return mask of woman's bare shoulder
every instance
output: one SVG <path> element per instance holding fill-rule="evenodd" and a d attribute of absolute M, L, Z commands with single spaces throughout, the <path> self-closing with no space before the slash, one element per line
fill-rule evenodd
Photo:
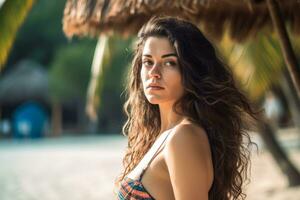
<path fill-rule="evenodd" d="M 176 143 L 181 141 L 183 145 L 195 144 L 196 145 L 202 145 L 204 144 L 209 145 L 209 141 L 208 138 L 207 133 L 204 128 L 197 124 L 189 121 L 187 121 L 176 126 L 172 132 L 170 137 L 168 141 L 168 143 Z"/>
<path fill-rule="evenodd" d="M 183 123 L 176 126 L 170 136 L 167 142 L 166 143 L 166 153 L 169 154 L 176 154 L 178 151 L 187 153 L 189 156 L 202 157 L 207 161 L 211 161 L 211 150 L 210 143 L 208 138 L 207 133 L 204 128 L 194 123 L 189 122 L 187 123 Z"/>

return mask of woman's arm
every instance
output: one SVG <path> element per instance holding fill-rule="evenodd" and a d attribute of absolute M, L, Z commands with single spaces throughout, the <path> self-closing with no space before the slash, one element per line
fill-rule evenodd
<path fill-rule="evenodd" d="M 173 133 L 170 139 L 167 143 L 165 148 L 166 152 L 165 157 L 174 193 L 175 199 L 178 200 L 185 200 L 189 199 L 198 200 L 208 200 L 208 192 L 212 183 L 213 177 L 213 169 L 212 165 L 210 149 L 208 139 L 206 135 L 205 130 L 201 128 L 191 124 L 185 124 L 179 126 Z"/>

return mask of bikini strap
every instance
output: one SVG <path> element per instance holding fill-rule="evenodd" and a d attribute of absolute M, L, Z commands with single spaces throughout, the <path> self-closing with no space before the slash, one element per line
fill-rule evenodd
<path fill-rule="evenodd" d="M 146 170 L 149 166 L 153 160 L 160 151 L 159 151 L 162 146 L 163 145 L 170 134 L 172 130 L 172 129 L 167 132 L 169 132 L 160 145 L 157 149 L 155 153 L 150 160 L 145 168 L 144 167 L 140 175 L 139 180 L 140 182 L 142 178 L 142 177 L 144 174 Z"/>

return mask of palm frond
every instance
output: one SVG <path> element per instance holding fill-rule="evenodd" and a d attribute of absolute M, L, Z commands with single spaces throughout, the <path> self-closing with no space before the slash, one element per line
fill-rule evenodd
<path fill-rule="evenodd" d="M 276 39 L 272 35 L 268 35 L 261 33 L 256 36 L 257 37 L 243 44 L 237 44 L 230 40 L 223 40 L 220 45 L 220 49 L 221 48 L 227 61 L 232 68 L 235 74 L 242 84 L 244 88 L 248 93 L 251 99 L 259 99 L 263 94 L 266 89 L 270 87 L 271 84 L 277 84 L 276 80 L 281 76 L 284 65 L 283 58 L 281 53 L 279 44 Z"/>
<path fill-rule="evenodd" d="M 6 0 L 0 9 L 0 70 L 1 70 L 8 56 L 10 50 L 12 46 L 18 30 L 31 8 L 35 0 Z"/>

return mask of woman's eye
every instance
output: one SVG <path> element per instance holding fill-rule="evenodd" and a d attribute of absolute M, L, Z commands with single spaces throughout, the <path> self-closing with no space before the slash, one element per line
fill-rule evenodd
<path fill-rule="evenodd" d="M 149 61 L 145 60 L 147 61 L 143 61 L 143 65 L 148 66 L 152 64 L 152 63 L 153 62 Z"/>
<path fill-rule="evenodd" d="M 176 66 L 176 62 L 172 61 L 168 61 L 164 63 L 166 64 L 164 65 L 169 66 Z"/>

